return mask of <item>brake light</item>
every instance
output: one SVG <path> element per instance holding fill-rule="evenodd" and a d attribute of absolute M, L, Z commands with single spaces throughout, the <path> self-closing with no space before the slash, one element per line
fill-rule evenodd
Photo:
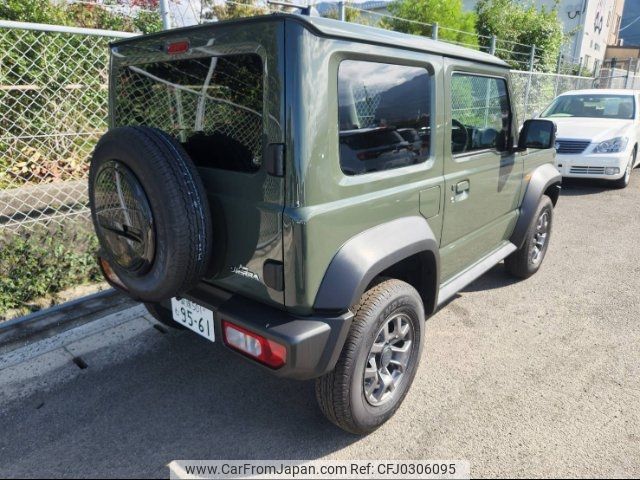
<path fill-rule="evenodd" d="M 261 336 L 242 327 L 224 320 L 222 321 L 223 331 L 223 338 L 226 345 L 274 369 L 283 366 L 286 362 L 286 348 L 282 345 L 274 341 Z"/>
<path fill-rule="evenodd" d="M 188 51 L 190 45 L 188 40 L 182 40 L 166 44 L 166 52 L 169 54 L 176 54 L 183 53 Z"/>

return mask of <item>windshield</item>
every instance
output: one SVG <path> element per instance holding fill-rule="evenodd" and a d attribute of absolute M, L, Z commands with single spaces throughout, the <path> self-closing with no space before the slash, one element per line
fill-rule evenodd
<path fill-rule="evenodd" d="M 634 100 L 632 95 L 620 95 L 592 94 L 590 95 L 566 95 L 556 98 L 552 103 L 541 115 L 542 118 L 575 117 L 621 119 L 633 119 L 635 114 Z"/>

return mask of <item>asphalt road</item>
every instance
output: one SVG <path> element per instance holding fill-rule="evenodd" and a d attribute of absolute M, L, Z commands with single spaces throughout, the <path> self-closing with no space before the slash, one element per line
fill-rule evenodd
<path fill-rule="evenodd" d="M 375 433 L 362 439 L 342 432 L 324 420 L 315 405 L 312 382 L 285 381 L 273 378 L 233 355 L 185 331 L 165 334 L 149 328 L 125 341 L 82 356 L 89 366 L 82 370 L 70 363 L 41 379 L 32 379 L 17 393 L 0 395 L 0 476 L 92 476 L 97 477 L 168 476 L 167 463 L 174 459 L 312 459 L 326 457 L 340 459 L 469 459 L 473 476 L 640 476 L 640 170 L 636 170 L 628 190 L 608 190 L 595 184 L 577 183 L 566 185 L 557 208 L 551 246 L 541 272 L 527 281 L 513 282 L 499 265 L 469 287 L 428 321 L 424 354 L 413 388 L 395 417 Z"/>

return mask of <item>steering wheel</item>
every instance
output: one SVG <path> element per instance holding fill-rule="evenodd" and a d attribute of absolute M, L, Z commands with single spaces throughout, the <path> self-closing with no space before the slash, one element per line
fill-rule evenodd
<path fill-rule="evenodd" d="M 464 152 L 468 144 L 469 138 L 469 134 L 465 126 L 459 121 L 455 119 L 452 119 L 452 133 L 451 137 L 452 139 L 452 143 L 461 147 L 459 151 L 458 148 L 454 149 L 454 153 L 460 152 Z M 457 133 L 454 137 L 454 130 Z"/>

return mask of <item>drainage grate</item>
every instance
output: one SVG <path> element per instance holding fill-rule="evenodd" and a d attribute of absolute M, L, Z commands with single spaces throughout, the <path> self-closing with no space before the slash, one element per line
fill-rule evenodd
<path fill-rule="evenodd" d="M 82 370 L 88 368 L 88 364 L 79 356 L 75 357 L 73 357 L 72 362 Z"/>

